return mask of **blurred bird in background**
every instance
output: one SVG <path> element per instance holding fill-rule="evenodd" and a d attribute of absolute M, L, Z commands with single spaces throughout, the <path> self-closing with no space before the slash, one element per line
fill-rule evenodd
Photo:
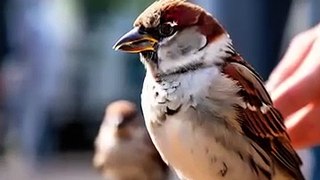
<path fill-rule="evenodd" d="M 106 179 L 115 180 L 162 180 L 167 179 L 169 169 L 163 161 L 153 145 L 145 127 L 142 115 L 137 111 L 137 107 L 132 102 L 122 100 L 120 101 L 116 101 L 110 104 L 106 109 L 106 113 L 95 142 L 95 154 L 93 160 L 94 165 L 103 175 Z"/>

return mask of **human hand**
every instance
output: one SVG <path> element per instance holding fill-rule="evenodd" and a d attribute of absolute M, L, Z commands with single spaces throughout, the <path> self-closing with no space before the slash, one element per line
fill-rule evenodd
<path fill-rule="evenodd" d="M 296 36 L 291 43 L 285 55 L 279 64 L 271 74 L 267 83 L 267 88 L 269 91 L 274 102 L 275 107 L 279 109 L 284 117 L 288 132 L 292 140 L 292 143 L 295 148 L 306 148 L 320 144 L 320 24 L 315 27 Z"/>

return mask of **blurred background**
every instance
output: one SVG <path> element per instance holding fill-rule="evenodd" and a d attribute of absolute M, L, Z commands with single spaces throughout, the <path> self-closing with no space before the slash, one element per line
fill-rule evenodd
<path fill-rule="evenodd" d="M 0 179 L 17 180 L 42 179 L 47 180 L 66 179 L 87 180 L 102 179 L 92 167 L 93 143 L 103 117 L 105 106 L 112 101 L 119 99 L 125 99 L 140 103 L 140 92 L 144 75 L 144 69 L 137 56 L 112 51 L 112 46 L 121 35 L 131 29 L 133 20 L 153 0 L 121 0 L 117 1 L 103 0 L 0 0 Z M 244 0 L 240 2 L 232 0 L 194 0 L 214 14 L 228 30 L 234 42 L 236 48 L 255 68 L 266 79 L 285 51 L 291 38 L 298 33 L 311 27 L 320 21 L 320 0 Z M 305 163 L 303 170 L 309 179 L 320 179 L 320 154 L 318 148 L 299 151 Z"/>

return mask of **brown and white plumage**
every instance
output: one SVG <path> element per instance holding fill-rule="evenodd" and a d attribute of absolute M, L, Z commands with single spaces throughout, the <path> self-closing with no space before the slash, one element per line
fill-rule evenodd
<path fill-rule="evenodd" d="M 226 65 L 225 65 L 222 72 L 226 74 L 231 78 L 237 81 L 238 85 L 243 88 L 238 93 L 247 104 L 245 108 L 238 106 L 239 117 L 238 120 L 241 125 L 244 134 L 257 143 L 261 147 L 268 152 L 274 161 L 282 167 L 286 169 L 292 176 L 298 177 L 302 176 L 300 170 L 300 166 L 302 163 L 300 159 L 290 143 L 290 139 L 286 131 L 283 121 L 283 119 L 279 111 L 273 107 L 272 101 L 267 92 L 259 76 L 237 53 L 233 53 L 232 57 L 226 60 L 230 62 Z"/>
<path fill-rule="evenodd" d="M 115 46 L 116 49 L 134 53 L 139 53 L 147 71 L 142 94 L 142 106 L 147 128 L 156 147 L 165 161 L 175 169 L 182 179 L 200 180 L 207 179 L 228 179 L 269 180 L 304 180 L 300 170 L 301 161 L 291 145 L 280 113 L 273 107 L 272 102 L 258 74 L 243 59 L 234 49 L 228 34 L 215 18 L 198 6 L 183 0 L 159 0 L 148 7 L 137 19 L 134 24 L 134 29 L 122 37 Z"/>
<path fill-rule="evenodd" d="M 126 101 L 116 101 L 107 106 L 106 114 L 95 142 L 95 153 L 93 161 L 94 166 L 101 172 L 106 179 L 111 180 L 163 180 L 167 178 L 168 174 L 168 169 L 166 165 L 162 160 L 153 145 L 144 125 L 142 116 L 138 112 L 135 105 L 133 103 Z"/>

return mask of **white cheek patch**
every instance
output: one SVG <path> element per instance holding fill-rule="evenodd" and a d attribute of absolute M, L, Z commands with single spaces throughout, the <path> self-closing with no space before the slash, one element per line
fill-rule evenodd
<path fill-rule="evenodd" d="M 169 59 L 167 60 L 173 59 L 173 60 L 180 57 L 180 56 L 184 56 L 198 52 L 199 50 L 205 46 L 207 42 L 206 37 L 199 32 L 198 31 L 196 27 L 193 27 L 180 32 L 175 33 L 173 36 L 163 39 L 161 43 L 160 44 L 158 52 L 162 57 L 164 59 Z"/>
<path fill-rule="evenodd" d="M 206 37 L 199 32 L 196 27 L 193 27 L 180 32 L 177 32 L 175 36 L 165 39 L 159 44 L 158 53 L 158 59 L 159 57 L 158 65 L 160 72 L 168 74 L 169 73 L 189 66 L 193 64 L 204 64 L 208 65 L 217 63 L 221 63 L 223 61 L 221 57 L 227 56 L 226 52 L 228 48 L 232 43 L 230 39 L 227 34 L 222 35 L 213 42 L 207 45 L 207 41 Z"/>
<path fill-rule="evenodd" d="M 162 40 L 159 47 L 158 52 L 159 62 L 159 66 L 162 72 L 166 72 L 174 67 L 182 66 L 185 64 L 189 64 L 196 61 L 200 59 L 199 57 L 203 56 L 203 52 L 199 51 L 206 46 L 207 42 L 206 37 L 199 32 L 196 27 L 193 27 L 177 33 L 173 36 Z"/>
<path fill-rule="evenodd" d="M 117 116 L 116 115 L 112 116 L 106 116 L 99 130 L 98 137 L 97 135 L 96 142 L 96 147 L 99 149 L 105 149 L 109 147 L 112 147 L 115 143 L 115 134 L 118 130 L 118 126 L 122 121 L 123 120 L 121 116 Z"/>
<path fill-rule="evenodd" d="M 110 147 L 114 146 L 115 142 L 115 138 L 114 135 L 115 129 L 107 126 L 102 126 L 99 131 L 99 133 L 96 139 L 95 144 L 97 150 L 103 151 Z"/>
<path fill-rule="evenodd" d="M 107 116 L 105 120 L 104 120 L 107 126 L 108 126 L 112 127 L 117 128 L 119 124 L 121 124 L 123 120 L 123 117 L 116 115 L 112 115 L 114 116 Z"/>

